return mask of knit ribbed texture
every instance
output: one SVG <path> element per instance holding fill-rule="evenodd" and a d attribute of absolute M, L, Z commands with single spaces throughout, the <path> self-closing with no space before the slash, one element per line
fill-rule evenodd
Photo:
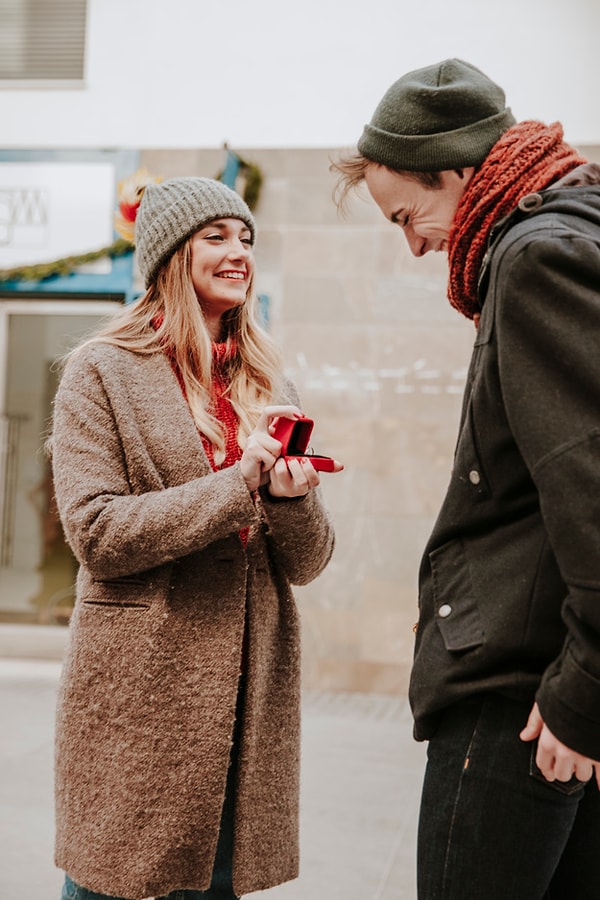
<path fill-rule="evenodd" d="M 547 187 L 585 161 L 573 148 L 563 141 L 563 131 L 559 122 L 548 126 L 540 122 L 526 121 L 513 126 L 497 143 L 471 181 L 461 200 L 449 235 L 448 256 L 450 271 L 448 289 L 448 297 L 452 306 L 471 320 L 480 310 L 477 289 L 479 274 L 488 243 L 490 232 L 494 224 L 514 210 L 521 198 Z"/>
<path fill-rule="evenodd" d="M 213 361 L 211 393 L 212 413 L 223 427 L 225 434 L 225 457 L 220 465 L 215 464 L 214 446 L 205 434 L 199 431 L 205 452 L 213 470 L 223 469 L 233 465 L 242 457 L 242 451 L 238 441 L 239 419 L 228 397 L 230 383 L 228 363 L 237 356 L 237 341 L 230 339 L 223 342 L 212 342 Z M 181 372 L 177 364 L 173 353 L 166 348 L 166 352 L 183 394 L 187 402 L 187 393 Z M 156 331 L 162 324 L 164 317 L 160 313 L 152 321 L 152 326 Z M 247 527 L 239 531 L 242 542 L 246 547 L 249 531 Z"/>
<path fill-rule="evenodd" d="M 153 282 L 160 268 L 184 241 L 203 226 L 218 218 L 234 218 L 242 220 L 248 227 L 254 243 L 256 232 L 255 221 L 249 208 L 240 195 L 219 181 L 200 177 L 181 177 L 158 183 L 150 183 L 145 188 L 136 218 L 135 241 L 137 263 L 147 288 Z"/>
<path fill-rule="evenodd" d="M 233 464 L 241 458 L 242 452 L 237 439 L 239 420 L 227 395 L 230 384 L 229 362 L 237 356 L 237 342 L 231 339 L 224 342 L 212 342 L 213 357 L 212 388 L 212 413 L 224 428 L 226 435 L 226 453 L 225 458 L 221 464 L 217 466 L 214 460 L 214 448 L 203 434 L 202 438 L 212 469 L 225 468 Z"/>
<path fill-rule="evenodd" d="M 510 109 L 506 108 L 504 91 L 477 68 L 459 59 L 449 59 L 440 63 L 407 73 L 390 87 L 378 105 L 370 123 L 366 125 L 358 144 L 358 151 L 369 160 L 396 170 L 419 171 L 440 171 L 479 165 L 499 138 L 516 121 Z"/>

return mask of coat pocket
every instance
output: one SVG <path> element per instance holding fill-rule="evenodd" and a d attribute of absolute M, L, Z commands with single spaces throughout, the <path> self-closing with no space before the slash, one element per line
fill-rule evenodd
<path fill-rule="evenodd" d="M 449 542 L 432 552 L 429 557 L 432 571 L 435 618 L 447 650 L 456 652 L 473 649 L 483 644 L 485 635 L 462 541 Z"/>
<path fill-rule="evenodd" d="M 81 595 L 81 601 L 86 606 L 91 606 L 136 609 L 147 609 L 151 604 L 148 594 L 150 585 L 148 581 L 138 576 L 132 577 L 127 576 L 117 579 L 90 581 Z"/>
<path fill-rule="evenodd" d="M 85 606 L 90 607 L 96 607 L 118 609 L 126 609 L 145 610 L 149 608 L 150 604 L 126 600 L 123 600 L 119 598 L 111 600 L 98 600 L 91 598 L 87 598 L 82 601 Z"/>

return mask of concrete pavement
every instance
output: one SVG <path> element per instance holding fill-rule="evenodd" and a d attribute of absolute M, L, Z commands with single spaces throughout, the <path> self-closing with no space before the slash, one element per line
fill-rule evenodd
<path fill-rule="evenodd" d="M 278 900 L 415 900 L 414 879 L 415 833 L 425 748 L 412 741 L 410 715 L 405 698 L 366 694 L 308 693 L 304 696 L 301 837 L 301 878 L 269 891 L 246 896 L 248 900 L 271 897 Z M 19 629 L 0 626 L 0 900 L 59 900 L 62 875 L 53 866 L 52 750 L 54 706 L 60 663 L 54 658 L 62 636 L 57 631 L 44 645 L 48 658 L 24 659 Z"/>

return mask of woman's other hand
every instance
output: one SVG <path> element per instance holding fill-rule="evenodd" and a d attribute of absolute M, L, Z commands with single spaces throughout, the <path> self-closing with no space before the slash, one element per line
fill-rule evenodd
<path fill-rule="evenodd" d="M 249 436 L 240 461 L 240 469 L 249 490 L 253 491 L 266 482 L 281 453 L 281 442 L 274 438 L 271 433 L 275 420 L 280 417 L 295 419 L 302 417 L 302 413 L 296 406 L 290 405 L 265 407 L 254 430 Z M 298 496 L 302 493 L 306 493 L 308 487 L 298 493 L 286 494 L 277 494 L 277 496 Z M 287 470 L 285 463 L 282 459 L 283 467 Z"/>
<path fill-rule="evenodd" d="M 270 481 L 269 486 L 269 493 L 275 497 L 301 497 L 307 494 L 310 489 L 317 486 L 320 482 L 319 475 L 310 462 L 310 457 L 298 457 L 287 460 L 282 458 L 278 459 L 269 474 Z"/>

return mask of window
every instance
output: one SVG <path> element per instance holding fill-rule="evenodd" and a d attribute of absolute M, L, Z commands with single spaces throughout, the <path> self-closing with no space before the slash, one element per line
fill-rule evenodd
<path fill-rule="evenodd" d="M 84 76 L 84 67 L 87 0 L 0 0 L 0 85 L 7 87 L 42 85 L 51 86 L 65 86 L 81 84 Z"/>

